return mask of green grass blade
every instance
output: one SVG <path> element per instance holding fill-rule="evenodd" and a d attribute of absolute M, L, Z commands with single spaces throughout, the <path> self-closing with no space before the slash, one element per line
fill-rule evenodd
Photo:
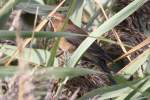
<path fill-rule="evenodd" d="M 143 5 L 143 4 L 147 2 L 147 0 L 135 0 L 126 7 L 113 16 L 108 20 L 105 22 L 99 27 L 98 28 L 98 29 L 90 34 L 90 36 L 96 37 L 100 37 L 102 35 L 106 32 L 110 30 L 114 27 L 120 23 L 124 20 L 130 15 Z M 97 38 L 87 37 L 80 45 L 74 53 L 71 58 L 69 62 L 71 67 L 74 67 L 80 58 L 83 54 L 92 44 L 96 39 Z"/>
<path fill-rule="evenodd" d="M 79 27 L 81 27 L 82 21 L 82 17 L 84 5 L 84 0 L 76 0 L 77 2 L 74 12 L 70 17 L 70 19 L 73 23 Z"/>
<path fill-rule="evenodd" d="M 107 99 L 114 98 L 126 95 L 125 97 L 131 93 L 136 88 L 141 84 L 144 82 L 146 81 L 144 80 L 148 80 L 150 79 L 149 75 L 148 77 L 146 77 L 142 79 L 132 81 L 122 84 L 115 85 L 111 86 L 107 86 L 99 88 L 98 88 L 87 93 L 78 99 L 79 100 L 85 100 L 91 98 L 95 96 L 100 96 L 99 99 L 102 100 Z M 119 98 L 118 100 L 120 100 Z"/>
<path fill-rule="evenodd" d="M 24 48 L 24 50 L 23 59 L 28 62 L 41 65 L 46 65 L 49 57 L 50 55 L 49 51 L 44 50 L 40 49 L 36 49 Z M 16 46 L 6 45 L 0 45 L 1 49 L 0 47 L 0 52 L 1 52 L 8 56 L 12 56 L 13 54 L 17 49 L 17 47 Z M 58 62 L 56 58 L 55 57 L 56 61 L 55 59 L 55 65 L 58 66 Z M 14 58 L 19 58 L 19 55 L 18 55 Z"/>
<path fill-rule="evenodd" d="M 34 76 L 39 75 L 37 76 L 41 75 L 39 76 L 44 78 L 48 77 L 53 76 L 56 78 L 59 78 L 64 79 L 66 77 L 73 78 L 75 77 L 88 75 L 93 74 L 101 74 L 100 72 L 89 69 L 83 68 L 75 68 L 63 67 L 65 68 L 61 67 L 52 67 L 50 68 L 40 68 L 36 69 L 34 74 L 33 74 Z M 12 76 L 13 75 L 17 72 L 17 67 L 11 67 L 13 66 L 6 67 L 2 67 L 1 65 L 0 70 L 0 77 Z M 32 73 L 32 70 L 31 71 Z"/>
<path fill-rule="evenodd" d="M 37 7 L 39 7 L 38 11 L 38 15 L 42 15 L 45 16 L 49 14 L 49 12 L 50 12 L 57 6 L 47 5 L 35 4 L 29 3 L 31 4 L 22 2 L 20 3 L 15 7 L 18 9 L 20 9 L 28 13 L 35 14 L 36 14 Z M 61 12 L 66 11 L 68 10 L 68 7 L 61 7 L 56 11 L 63 11 Z"/>
<path fill-rule="evenodd" d="M 141 55 L 140 55 L 130 63 L 126 66 L 125 65 L 125 69 L 124 67 L 121 71 L 120 70 L 118 74 L 119 74 L 128 79 L 129 77 L 130 79 L 130 76 L 134 74 L 141 66 L 143 63 L 144 65 L 144 61 L 145 63 L 148 58 L 149 58 L 150 54 L 150 49 L 145 50 Z"/>
<path fill-rule="evenodd" d="M 82 34 L 67 32 L 50 32 L 52 31 L 47 32 L 43 31 L 44 32 L 40 31 L 42 32 L 35 32 L 35 33 L 34 37 L 37 38 L 44 38 L 45 37 L 49 39 L 56 37 L 60 37 L 71 36 L 80 36 L 78 37 L 82 36 L 83 38 L 83 36 Z M 15 39 L 16 37 L 15 33 L 17 33 L 15 31 L 1 30 L 0 31 L 0 39 Z M 27 38 L 32 37 L 33 32 L 29 31 L 21 31 L 20 33 L 23 38 Z M 114 44 L 119 45 L 118 42 L 108 39 L 104 37 L 102 37 L 98 38 L 98 39 L 105 42 Z M 132 46 L 125 44 L 124 45 L 125 47 L 132 48 Z M 86 37 L 88 36 L 84 36 L 85 37 Z"/>
<path fill-rule="evenodd" d="M 143 86 L 148 80 L 146 80 L 143 82 L 138 86 L 127 96 L 126 97 L 124 100 L 131 100 L 132 97 L 138 92 L 140 92 L 142 95 L 142 91 L 140 91 Z"/>
<path fill-rule="evenodd" d="M 4 6 L 0 9 L 0 21 L 2 25 L 3 22 L 4 24 L 4 18 L 6 22 L 6 15 L 8 18 L 7 14 L 8 16 L 13 7 L 21 1 L 22 0 L 10 0 L 6 2 Z M 0 27 L 1 26 L 2 26 L 1 24 Z"/>
<path fill-rule="evenodd" d="M 80 35 L 76 33 L 66 32 L 52 32 L 48 31 L 50 32 L 40 31 L 42 32 L 35 32 L 34 37 L 37 38 L 44 38 L 45 37 L 49 39 L 56 37 L 61 37 L 64 36 L 62 37 L 69 36 L 80 36 Z M 16 37 L 16 33 L 15 35 L 16 32 L 15 31 L 1 30 L 0 31 L 0 39 L 15 39 Z M 33 32 L 29 31 L 21 31 L 20 33 L 21 37 L 26 38 L 32 37 Z"/>
<path fill-rule="evenodd" d="M 42 0 L 33 0 L 40 4 L 44 5 L 44 1 Z"/>
<path fill-rule="evenodd" d="M 57 38 L 54 44 L 54 46 L 51 50 L 51 54 L 48 61 L 48 65 L 46 66 L 53 66 L 55 58 L 54 60 L 55 56 L 56 58 L 57 49 L 59 48 L 59 44 L 60 38 L 61 37 Z M 67 26 L 70 15 L 72 15 L 74 8 L 76 4 L 76 0 L 73 0 L 70 6 L 69 10 L 67 14 L 67 16 L 64 20 L 64 25 L 61 27 L 61 31 L 64 31 L 65 27 Z"/>
<path fill-rule="evenodd" d="M 53 67 L 49 68 L 44 68 L 37 71 L 34 73 L 38 74 L 42 72 L 44 72 L 43 75 L 44 73 L 43 77 L 46 76 L 54 75 L 56 78 L 66 79 L 64 78 L 69 77 L 69 79 L 72 78 L 80 76 L 83 76 L 93 74 L 100 74 L 100 72 L 99 71 L 95 71 L 91 69 L 83 68 L 78 68 L 64 67 Z"/>
<path fill-rule="evenodd" d="M 14 75 L 17 71 L 17 66 L 10 66 L 6 67 L 4 66 L 0 66 L 0 78 L 8 77 Z"/>

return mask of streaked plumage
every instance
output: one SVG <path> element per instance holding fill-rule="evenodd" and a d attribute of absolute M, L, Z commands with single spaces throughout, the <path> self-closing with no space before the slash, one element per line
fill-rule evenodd
<path fill-rule="evenodd" d="M 111 61 L 111 59 L 103 49 L 95 42 L 89 47 L 89 48 L 83 56 L 83 60 L 85 58 L 87 60 L 94 63 L 95 64 L 102 68 L 103 70 L 104 71 L 108 73 L 110 72 L 108 68 L 106 63 L 107 61 Z M 70 51 L 71 49 L 71 51 L 75 49 L 74 48 L 78 47 L 85 38 L 86 37 L 80 36 L 66 36 L 62 38 L 61 39 L 60 44 L 60 48 L 64 50 L 68 49 L 66 50 Z M 55 13 L 51 19 L 54 29 L 54 31 L 59 32 L 62 27 L 64 22 L 65 16 L 61 14 L 57 13 Z M 66 33 L 67 32 L 77 33 L 79 34 L 88 35 L 87 32 L 86 32 L 72 23 L 70 20 L 68 23 L 68 26 L 64 29 Z"/>

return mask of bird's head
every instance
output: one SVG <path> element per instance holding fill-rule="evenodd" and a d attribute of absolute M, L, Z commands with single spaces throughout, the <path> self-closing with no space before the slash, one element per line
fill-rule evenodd
<path fill-rule="evenodd" d="M 61 30 L 64 24 L 64 21 L 66 17 L 65 16 L 65 15 L 55 12 L 57 13 L 53 14 L 51 18 L 50 19 L 51 25 L 53 29 L 54 32 L 57 32 Z"/>

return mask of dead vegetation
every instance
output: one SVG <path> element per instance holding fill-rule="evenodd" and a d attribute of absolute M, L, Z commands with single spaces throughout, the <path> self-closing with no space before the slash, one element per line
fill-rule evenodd
<path fill-rule="evenodd" d="M 19 4 L 15 6 L 9 15 L 9 19 L 5 24 L 3 29 L 16 32 L 16 40 L 4 39 L 0 39 L 1 47 L 6 44 L 6 48 L 12 50 L 12 53 L 0 50 L 2 54 L 1 58 L 2 64 L 2 69 L 5 65 L 9 67 L 6 71 L 6 75 L 3 76 L 1 88 L 0 100 L 23 100 L 76 100 L 77 98 L 80 100 L 88 99 L 93 100 L 113 98 L 121 98 L 121 95 L 113 96 L 116 94 L 111 91 L 116 91 L 120 89 L 129 87 L 134 90 L 122 99 L 126 99 L 134 97 L 136 92 L 142 94 L 135 98 L 149 98 L 149 84 L 144 91 L 140 92 L 143 86 L 150 80 L 148 76 L 149 68 L 149 48 L 150 40 L 149 42 L 150 22 L 150 2 L 149 0 L 142 6 L 118 25 L 104 34 L 96 37 L 91 34 L 97 31 L 102 23 L 109 20 L 113 15 L 128 6 L 133 0 L 118 0 L 110 6 L 105 6 L 108 4 L 103 4 L 105 8 L 99 8 L 98 4 L 96 4 L 97 0 L 95 0 L 95 13 L 92 13 L 86 9 L 82 9 L 82 2 L 69 1 L 61 0 L 55 1 L 52 4 L 48 4 L 36 6 L 32 2 L 28 9 L 29 2 L 22 2 L 27 8 L 21 7 L 20 9 Z M 74 60 L 71 63 L 72 57 L 80 45 L 87 37 L 91 38 L 96 38 L 98 41 L 93 42 L 86 50 L 77 64 L 72 69 L 72 64 Z M 54 34 L 58 32 L 69 32 L 75 35 L 67 35 L 63 37 L 53 35 L 56 38 L 50 38 L 46 37 L 36 38 L 35 34 L 42 31 L 47 32 L 55 32 Z M 68 18 L 71 16 L 75 17 L 74 13 L 80 13 L 77 5 L 81 3 L 80 8 L 83 12 L 82 16 L 80 15 L 78 23 L 82 24 L 80 28 L 76 23 L 74 18 Z M 22 31 L 29 31 L 32 33 L 30 38 L 26 38 L 22 37 Z M 46 61 L 45 63 L 37 62 L 33 53 L 30 49 L 34 49 L 39 57 L 40 61 Z M 15 72 L 11 76 L 7 78 L 7 73 L 10 67 L 15 68 Z M 47 12 L 46 8 L 48 5 L 53 8 L 45 16 L 44 13 Z M 92 21 L 93 15 L 99 11 L 99 16 L 94 18 L 93 23 Z M 112 97 L 108 97 L 102 94 L 112 93 Z M 60 7 L 70 7 L 62 12 Z M 27 50 L 24 48 L 29 48 L 29 54 L 26 54 Z M 141 84 L 136 87 L 132 86 L 137 83 Z M 140 58 L 142 62 L 137 57 L 143 57 L 144 54 L 146 58 Z M 48 57 L 46 52 L 51 53 Z M 97 92 L 92 92 L 95 88 Z M 7 46 L 8 45 L 13 45 L 14 47 Z M 31 60 L 32 56 L 35 61 Z M 42 6 L 45 10 L 41 10 Z M 47 56 L 43 56 L 45 52 Z M 129 73 L 129 77 L 125 76 Z M 133 69 L 128 69 L 129 66 Z M 44 0 L 42 1 L 46 2 L 48 1 Z M 41 50 L 40 52 L 35 50 Z M 24 57 L 28 55 L 26 59 Z M 138 66 L 140 67 L 133 67 Z"/>

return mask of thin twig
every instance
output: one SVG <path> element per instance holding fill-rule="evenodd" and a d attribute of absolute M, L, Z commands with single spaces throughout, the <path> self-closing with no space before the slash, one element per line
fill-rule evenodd
<path fill-rule="evenodd" d="M 42 21 L 41 22 L 34 30 L 33 28 L 33 32 L 38 32 L 45 26 L 48 21 L 48 19 L 45 19 Z M 60 8 L 58 7 L 61 7 L 63 5 L 66 0 L 63 0 L 52 12 L 47 16 L 50 17 Z M 14 55 L 12 55 L 12 56 L 9 60 L 6 65 L 9 65 L 13 59 L 19 52 L 17 49 L 14 53 Z M 31 42 L 32 38 L 29 38 L 25 40 L 23 46 L 24 49 L 28 43 L 29 44 Z"/>
<path fill-rule="evenodd" d="M 126 52 L 127 54 L 127 51 L 124 46 L 118 34 L 115 30 L 116 29 L 112 29 L 113 34 L 114 33 L 117 40 L 120 45 L 120 46 L 125 54 Z M 107 19 L 105 20 L 108 20 L 108 16 L 107 16 L 103 7 L 100 1 L 101 0 L 97 1 L 99 0 L 95 0 L 96 3 L 99 4 L 100 8 L 101 8 L 102 12 L 103 13 L 105 18 Z M 130 62 L 131 60 L 131 59 L 128 55 L 127 57 Z"/>
<path fill-rule="evenodd" d="M 58 100 L 58 96 L 59 97 L 64 86 L 67 82 L 69 79 L 69 77 L 66 77 L 62 83 L 60 83 L 56 93 L 54 97 L 56 99 L 54 100 Z"/>
<path fill-rule="evenodd" d="M 130 50 L 125 54 L 113 61 L 115 62 L 129 55 L 134 52 L 147 45 L 150 44 L 150 37 L 146 37 L 148 38 L 146 39 L 142 42 Z"/>

